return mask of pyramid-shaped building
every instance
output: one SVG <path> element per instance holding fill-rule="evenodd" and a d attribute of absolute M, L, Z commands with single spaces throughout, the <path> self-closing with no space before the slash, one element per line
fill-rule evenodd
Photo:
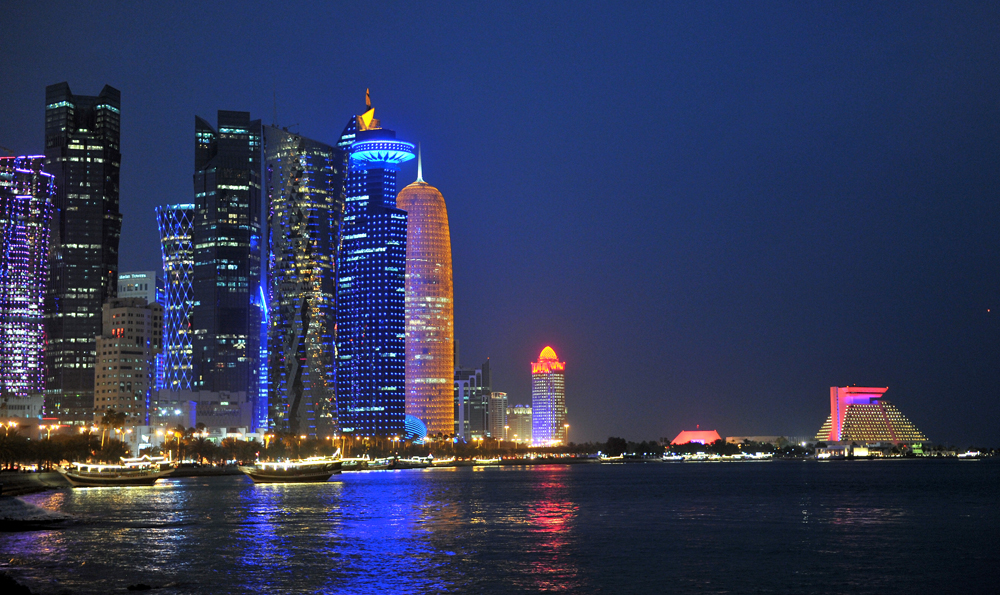
<path fill-rule="evenodd" d="M 927 441 L 926 436 L 919 430 L 892 404 L 883 397 L 888 388 L 860 387 L 831 387 L 831 413 L 816 436 L 817 441 L 871 443 L 881 442 L 904 443 L 922 442 Z"/>

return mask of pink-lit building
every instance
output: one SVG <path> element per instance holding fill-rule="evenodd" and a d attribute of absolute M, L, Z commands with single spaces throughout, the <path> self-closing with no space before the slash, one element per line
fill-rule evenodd
<path fill-rule="evenodd" d="M 722 439 L 716 430 L 706 431 L 696 430 L 694 431 L 683 431 L 670 443 L 673 445 L 678 445 L 690 443 L 709 444 Z"/>
<path fill-rule="evenodd" d="M 908 443 L 928 440 L 898 409 L 883 397 L 889 387 L 830 387 L 830 415 L 816 436 L 817 441 L 870 443 L 879 442 Z"/>

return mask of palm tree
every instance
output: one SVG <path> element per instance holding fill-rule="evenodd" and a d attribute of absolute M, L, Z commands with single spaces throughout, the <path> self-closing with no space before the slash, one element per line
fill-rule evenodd
<path fill-rule="evenodd" d="M 104 434 L 108 429 L 119 430 L 123 428 L 127 417 L 125 412 L 117 412 L 110 408 L 107 412 L 105 412 L 100 423 L 105 429 L 102 433 L 102 449 L 104 445 Z"/>

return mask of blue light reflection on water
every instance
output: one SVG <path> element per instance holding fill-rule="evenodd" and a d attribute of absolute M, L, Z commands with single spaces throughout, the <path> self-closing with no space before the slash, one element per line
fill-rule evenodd
<path fill-rule="evenodd" d="M 60 530 L 0 534 L 0 565 L 41 593 L 104 593 L 142 582 L 159 587 L 158 593 L 435 593 L 439 592 L 704 593 L 750 592 L 875 593 L 959 589 L 973 594 L 1000 561 L 996 532 L 1000 515 L 996 506 L 1000 464 L 902 463 L 828 465 L 799 463 L 501 467 L 349 473 L 323 485 L 253 485 L 244 477 L 170 479 L 152 488 L 66 490 L 25 497 L 30 503 L 72 514 L 78 521 Z"/>

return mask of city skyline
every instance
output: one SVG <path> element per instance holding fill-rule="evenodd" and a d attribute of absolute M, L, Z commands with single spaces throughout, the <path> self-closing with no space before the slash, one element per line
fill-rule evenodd
<path fill-rule="evenodd" d="M 81 93 L 95 93 L 106 84 L 122 91 L 121 270 L 150 270 L 161 266 L 153 207 L 190 201 L 190 117 L 223 108 L 242 109 L 314 139 L 335 140 L 361 89 L 370 87 L 402 138 L 421 143 L 434 162 L 435 183 L 448 198 L 454 248 L 456 335 L 469 362 L 493 361 L 493 389 L 507 392 L 510 404 L 527 403 L 531 385 L 524 365 L 549 343 L 574 367 L 568 386 L 574 442 L 624 435 L 654 438 L 700 424 L 727 434 L 814 434 L 830 385 L 887 386 L 910 420 L 933 441 L 997 441 L 990 419 L 1000 416 L 997 307 L 997 117 L 997 7 L 916 4 L 901 12 L 877 6 L 625 7 L 587 5 L 560 28 L 569 5 L 546 5 L 537 21 L 498 6 L 458 19 L 441 7 L 374 7 L 386 28 L 370 42 L 319 5 L 298 7 L 264 25 L 254 10 L 232 17 L 222 8 L 12 7 L 8 42 L 1 144 L 20 156 L 43 153 L 43 88 L 64 81 Z M 303 13 L 311 14 L 295 47 L 249 41 L 297 24 Z M 231 46 L 207 29 L 225 15 L 251 34 Z M 330 37 L 343 59 L 301 58 L 304 43 Z M 285 68 L 300 63 L 319 74 L 302 85 Z M 114 49 L 95 42 L 100 37 L 120 40 Z M 412 180 L 414 166 L 406 164 L 399 175 Z M 426 46 L 427 32 L 443 42 Z"/>

